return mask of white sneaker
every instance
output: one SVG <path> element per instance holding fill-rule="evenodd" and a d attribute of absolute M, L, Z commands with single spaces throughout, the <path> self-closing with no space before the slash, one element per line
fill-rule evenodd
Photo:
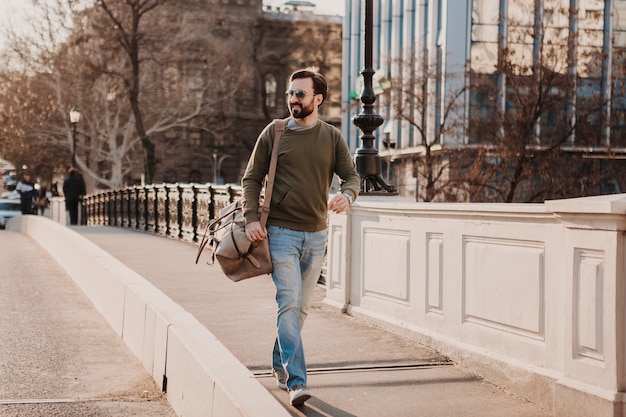
<path fill-rule="evenodd" d="M 299 406 L 304 404 L 311 396 L 308 390 L 305 385 L 297 385 L 289 390 L 290 397 L 290 401 L 292 406 Z"/>
<path fill-rule="evenodd" d="M 282 369 L 278 370 L 274 369 L 272 369 L 272 374 L 276 379 L 277 384 L 278 388 L 285 390 L 287 390 L 287 383 L 288 375 L 286 371 Z"/>

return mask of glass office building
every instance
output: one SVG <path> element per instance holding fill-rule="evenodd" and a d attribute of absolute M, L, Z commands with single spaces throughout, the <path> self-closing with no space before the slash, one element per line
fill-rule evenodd
<path fill-rule="evenodd" d="M 524 94 L 523 89 L 516 87 L 515 79 L 533 76 L 539 66 L 549 70 L 554 79 L 561 79 L 546 92 L 563 100 L 542 109 L 529 146 L 552 146 L 555 132 L 567 131 L 567 139 L 560 145 L 568 152 L 583 152 L 597 157 L 626 155 L 626 76 L 626 0 L 374 0 L 373 24 L 375 84 L 379 92 L 376 104 L 377 112 L 385 118 L 385 124 L 375 132 L 383 161 L 391 162 L 390 153 L 398 167 L 409 163 L 410 157 L 423 151 L 424 138 L 439 145 L 441 150 L 478 145 L 479 120 L 489 120 L 494 112 L 515 112 L 514 95 Z M 362 83 L 360 73 L 363 67 L 364 1 L 347 0 L 343 34 L 343 102 L 344 106 L 343 131 L 352 149 L 360 147 L 360 132 L 352 123 L 352 119 L 360 110 L 358 96 Z M 404 108 L 403 113 L 415 112 L 420 128 L 397 115 L 404 93 L 395 87 L 399 85 L 415 85 L 424 84 L 423 100 L 412 109 Z M 441 134 L 438 130 L 446 117 L 455 118 L 459 128 Z M 445 113 L 452 96 L 457 102 L 453 116 Z M 395 170 L 398 175 L 410 175 L 411 168 Z M 502 68 L 504 59 L 511 64 L 506 72 Z M 388 140 L 395 144 L 395 149 L 387 149 Z M 456 97 L 450 92 L 460 92 Z"/>

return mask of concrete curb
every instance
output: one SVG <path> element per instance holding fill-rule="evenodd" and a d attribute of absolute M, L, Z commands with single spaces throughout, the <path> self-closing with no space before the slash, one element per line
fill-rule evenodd
<path fill-rule="evenodd" d="M 27 235 L 43 247 L 63 267 L 109 324 L 141 362 L 159 386 L 166 387 L 168 400 L 177 415 L 221 417 L 240 416 L 252 417 L 261 416 L 287 417 L 291 414 L 255 379 L 251 372 L 234 357 L 212 333 L 190 314 L 141 276 L 71 229 L 42 216 L 21 216 L 10 220 L 7 228 Z"/>

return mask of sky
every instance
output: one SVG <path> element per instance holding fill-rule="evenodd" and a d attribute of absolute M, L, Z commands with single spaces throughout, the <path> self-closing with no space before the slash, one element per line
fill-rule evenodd
<path fill-rule="evenodd" d="M 308 0 L 317 5 L 312 10 L 319 14 L 340 15 L 344 15 L 345 0 Z M 275 6 L 281 6 L 285 4 L 288 0 L 264 0 L 263 4 Z"/>
<path fill-rule="evenodd" d="M 25 23 L 28 19 L 29 13 L 32 13 L 32 7 L 30 1 L 22 0 L 0 0 L 0 48 L 4 48 L 6 37 L 6 31 L 10 25 L 15 28 L 19 34 L 20 27 L 25 27 Z"/>

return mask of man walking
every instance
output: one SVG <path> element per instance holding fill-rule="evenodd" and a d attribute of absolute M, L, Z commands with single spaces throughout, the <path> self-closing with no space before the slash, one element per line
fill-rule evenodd
<path fill-rule="evenodd" d="M 63 191 L 65 198 L 66 209 L 69 213 L 71 225 L 78 225 L 78 207 L 81 199 L 86 193 L 85 184 L 79 173 L 73 168 L 68 172 L 69 173 L 63 184 Z"/>
<path fill-rule="evenodd" d="M 37 191 L 34 183 L 31 179 L 30 175 L 26 173 L 23 174 L 23 179 L 18 182 L 15 189 L 20 195 L 20 200 L 21 210 L 22 214 L 36 214 L 35 202 L 37 197 Z"/>
<path fill-rule="evenodd" d="M 314 289 L 321 272 L 327 237 L 327 211 L 340 213 L 346 210 L 357 197 L 360 187 L 360 179 L 347 145 L 339 130 L 318 118 L 318 111 L 327 96 L 328 90 L 326 79 L 313 68 L 296 71 L 291 75 L 289 88 L 286 92 L 290 114 L 283 136 L 279 144 L 277 167 L 266 230 L 259 223 L 259 198 L 265 177 L 268 172 L 274 136 L 274 122 L 270 123 L 261 133 L 250 158 L 242 181 L 244 214 L 246 219 L 246 233 L 251 242 L 268 238 L 274 271 L 272 277 L 276 288 L 277 314 L 277 335 L 273 350 L 272 365 L 278 386 L 289 391 L 291 405 L 300 406 L 311 396 L 307 388 L 306 364 L 301 335 L 301 330 L 307 315 Z M 328 200 L 333 174 L 337 174 L 341 180 L 341 193 Z"/>

